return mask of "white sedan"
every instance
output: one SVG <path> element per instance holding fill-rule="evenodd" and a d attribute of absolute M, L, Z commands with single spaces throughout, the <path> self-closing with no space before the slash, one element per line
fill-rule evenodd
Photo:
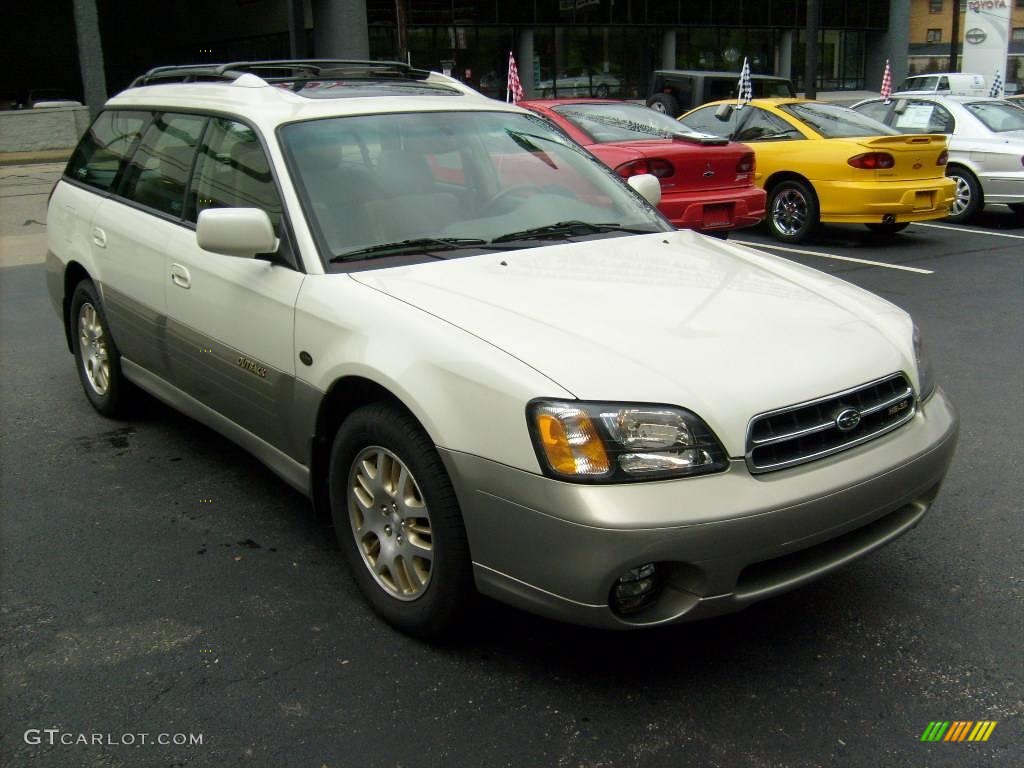
<path fill-rule="evenodd" d="M 1024 213 L 1024 112 L 1006 100 L 982 97 L 896 94 L 888 105 L 881 99 L 867 100 L 854 105 L 854 109 L 883 122 L 905 133 L 942 133 L 950 135 L 947 175 L 957 181 L 956 197 L 949 220 L 960 223 L 969 221 L 977 215 L 985 204 L 999 203 L 1007 205 L 1018 214 Z"/>

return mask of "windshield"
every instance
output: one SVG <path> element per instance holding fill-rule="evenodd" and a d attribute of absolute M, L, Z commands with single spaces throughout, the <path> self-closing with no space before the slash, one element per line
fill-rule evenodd
<path fill-rule="evenodd" d="M 780 109 L 798 119 L 825 138 L 845 138 L 888 135 L 899 135 L 899 132 L 880 122 L 846 107 L 836 105 L 819 103 L 781 104 Z"/>
<path fill-rule="evenodd" d="M 939 80 L 938 76 L 919 77 L 906 78 L 899 90 L 904 91 L 918 90 L 919 91 L 933 91 L 937 90 Z"/>
<path fill-rule="evenodd" d="M 593 138 L 595 142 L 602 143 L 672 137 L 681 134 L 693 134 L 692 130 L 666 114 L 658 112 L 645 106 L 623 103 L 602 103 L 598 104 L 572 104 L 555 107 L 553 110 Z"/>
<path fill-rule="evenodd" d="M 992 131 L 997 132 L 1024 130 L 1024 111 L 1010 103 L 998 101 L 968 103 L 964 105 L 966 109 Z"/>
<path fill-rule="evenodd" d="M 305 210 L 327 262 L 357 260 L 399 252 L 431 254 L 484 247 L 528 247 L 544 243 L 535 236 L 514 244 L 501 237 L 548 227 L 550 237 L 609 236 L 628 230 L 650 232 L 670 230 L 668 223 L 613 173 L 539 117 L 514 113 L 457 111 L 378 114 L 321 119 L 283 126 L 279 134 Z M 573 228 L 551 226 L 572 222 Z"/>

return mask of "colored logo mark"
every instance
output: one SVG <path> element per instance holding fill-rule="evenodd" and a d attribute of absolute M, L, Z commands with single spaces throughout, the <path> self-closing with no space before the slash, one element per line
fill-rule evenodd
<path fill-rule="evenodd" d="M 997 721 L 931 721 L 919 739 L 923 742 L 932 742 L 943 741 L 960 742 L 965 741 L 980 742 L 988 740 L 997 724 Z"/>

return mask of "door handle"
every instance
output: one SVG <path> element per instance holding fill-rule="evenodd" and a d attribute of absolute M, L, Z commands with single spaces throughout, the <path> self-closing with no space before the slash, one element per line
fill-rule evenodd
<path fill-rule="evenodd" d="M 174 262 L 171 266 L 171 281 L 177 286 L 186 289 L 190 289 L 190 272 L 183 266 Z"/>
<path fill-rule="evenodd" d="M 105 231 L 95 226 L 92 231 L 92 240 L 95 245 L 100 248 L 106 248 L 106 236 Z"/>

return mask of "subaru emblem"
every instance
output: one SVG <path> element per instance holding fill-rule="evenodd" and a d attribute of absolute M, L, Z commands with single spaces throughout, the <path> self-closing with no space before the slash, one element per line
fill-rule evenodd
<path fill-rule="evenodd" d="M 852 408 L 848 408 L 841 411 L 835 418 L 835 425 L 840 431 L 847 432 L 853 430 L 860 424 L 862 416 L 858 410 Z"/>

